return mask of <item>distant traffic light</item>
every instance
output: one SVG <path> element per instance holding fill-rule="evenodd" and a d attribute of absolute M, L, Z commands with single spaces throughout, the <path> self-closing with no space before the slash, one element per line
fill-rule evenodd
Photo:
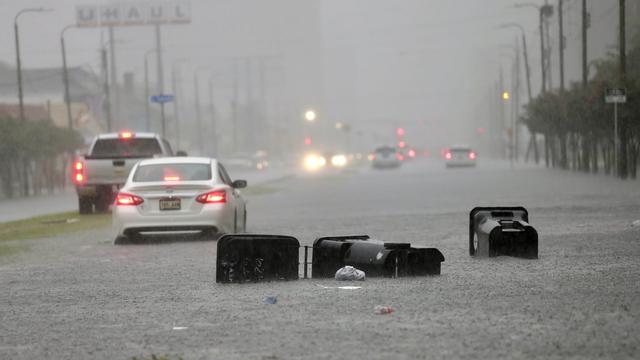
<path fill-rule="evenodd" d="M 404 136 L 405 134 L 405 130 L 403 128 L 399 127 L 396 129 L 396 133 L 398 137 Z"/>
<path fill-rule="evenodd" d="M 307 136 L 308 137 L 305 137 L 304 142 L 305 146 L 306 144 L 307 146 L 312 144 L 312 140 L 311 137 Z"/>
<path fill-rule="evenodd" d="M 406 143 L 404 141 L 400 141 L 398 144 L 399 149 L 400 148 L 404 148 L 406 147 Z"/>

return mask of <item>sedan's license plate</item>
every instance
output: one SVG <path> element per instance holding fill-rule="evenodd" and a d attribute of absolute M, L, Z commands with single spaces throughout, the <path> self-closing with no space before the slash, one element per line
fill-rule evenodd
<path fill-rule="evenodd" d="M 161 199 L 159 202 L 159 206 L 160 210 L 180 210 L 181 206 L 181 202 L 180 199 Z"/>

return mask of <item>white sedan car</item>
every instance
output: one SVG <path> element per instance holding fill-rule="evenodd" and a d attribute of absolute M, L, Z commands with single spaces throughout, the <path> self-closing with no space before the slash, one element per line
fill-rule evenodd
<path fill-rule="evenodd" d="M 445 153 L 445 160 L 447 168 L 454 167 L 476 167 L 477 155 L 469 146 L 463 145 L 454 145 L 449 148 Z"/>
<path fill-rule="evenodd" d="M 113 204 L 112 215 L 115 244 L 122 244 L 146 235 L 166 235 L 199 234 L 215 238 L 224 233 L 242 232 L 246 230 L 247 213 L 245 201 L 238 189 L 246 187 L 247 183 L 243 180 L 232 181 L 221 163 L 214 159 L 198 157 L 170 157 L 142 160 L 133 167 L 124 186 L 120 190 Z"/>

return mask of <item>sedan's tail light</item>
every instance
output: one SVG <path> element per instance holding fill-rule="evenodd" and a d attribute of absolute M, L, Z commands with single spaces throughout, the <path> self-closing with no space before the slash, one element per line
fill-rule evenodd
<path fill-rule="evenodd" d="M 402 161 L 404 160 L 404 156 L 400 153 L 396 153 L 396 156 L 397 160 Z"/>
<path fill-rule="evenodd" d="M 445 158 L 446 160 L 450 160 L 452 159 L 452 155 L 451 152 L 446 152 L 445 154 Z"/>
<path fill-rule="evenodd" d="M 78 160 L 73 163 L 72 170 L 72 180 L 74 184 L 79 185 L 83 184 L 86 182 L 86 178 L 84 172 L 84 163 L 80 160 Z"/>
<path fill-rule="evenodd" d="M 124 193 L 118 193 L 115 200 L 115 205 L 126 206 L 130 205 L 132 206 L 136 206 L 141 204 L 145 201 L 140 197 L 135 195 Z"/>
<path fill-rule="evenodd" d="M 468 154 L 470 160 L 475 160 L 476 158 L 476 153 L 474 152 L 469 152 L 469 156 Z"/>
<path fill-rule="evenodd" d="M 226 191 L 222 190 L 216 190 L 218 191 L 214 191 L 200 195 L 196 198 L 196 201 L 200 203 L 206 204 L 213 203 L 226 203 Z"/>

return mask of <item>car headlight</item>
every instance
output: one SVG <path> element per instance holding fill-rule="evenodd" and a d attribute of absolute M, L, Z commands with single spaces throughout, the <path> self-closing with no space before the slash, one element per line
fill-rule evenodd
<path fill-rule="evenodd" d="M 325 166 L 326 164 L 326 160 L 324 157 L 314 154 L 309 154 L 305 156 L 304 161 L 304 168 L 308 171 L 315 171 Z"/>
<path fill-rule="evenodd" d="M 331 164 L 336 167 L 342 167 L 346 166 L 347 162 L 347 158 L 346 156 L 342 154 L 337 154 L 339 155 L 334 155 L 331 159 Z"/>

